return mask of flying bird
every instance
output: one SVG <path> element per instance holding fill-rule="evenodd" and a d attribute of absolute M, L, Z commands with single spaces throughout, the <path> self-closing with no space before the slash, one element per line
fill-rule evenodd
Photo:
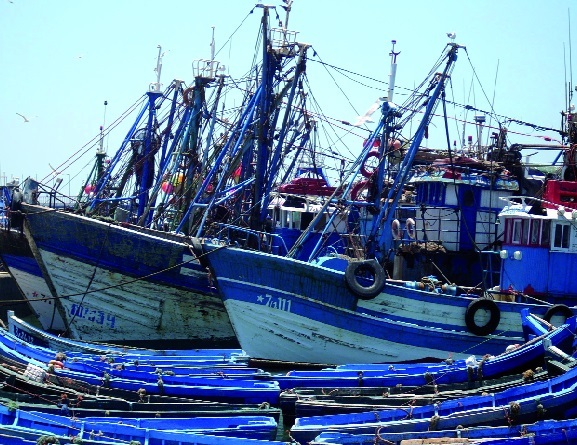
<path fill-rule="evenodd" d="M 49 166 L 52 170 L 52 174 L 55 176 L 57 176 L 63 172 L 59 171 L 57 171 L 50 163 L 48 164 Z"/>
<path fill-rule="evenodd" d="M 24 119 L 24 122 L 29 122 L 29 119 L 25 116 L 19 113 L 15 113 L 20 116 Z"/>
<path fill-rule="evenodd" d="M 378 98 L 371 106 L 366 112 L 364 115 L 358 117 L 356 121 L 353 125 L 358 126 L 362 125 L 366 123 L 372 123 L 373 121 L 371 117 L 384 101 L 384 98 Z"/>

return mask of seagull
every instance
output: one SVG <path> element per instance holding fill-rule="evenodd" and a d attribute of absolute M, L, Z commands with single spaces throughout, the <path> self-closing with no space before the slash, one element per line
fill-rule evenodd
<path fill-rule="evenodd" d="M 50 163 L 48 164 L 49 166 L 52 170 L 52 174 L 55 176 L 57 176 L 61 174 L 63 172 L 59 171 L 57 171 Z"/>
<path fill-rule="evenodd" d="M 371 118 L 372 114 L 378 109 L 383 102 L 385 98 L 378 98 L 371 106 L 366 112 L 363 116 L 358 116 L 356 122 L 352 125 L 357 126 L 358 126 L 362 125 L 366 123 L 372 123 L 373 121 Z"/>
<path fill-rule="evenodd" d="M 29 119 L 25 116 L 19 113 L 15 113 L 20 116 L 24 119 L 24 122 L 29 122 Z"/>
<path fill-rule="evenodd" d="M 456 33 L 454 32 L 451 32 L 447 33 L 447 35 L 450 39 L 454 41 L 456 37 Z"/>

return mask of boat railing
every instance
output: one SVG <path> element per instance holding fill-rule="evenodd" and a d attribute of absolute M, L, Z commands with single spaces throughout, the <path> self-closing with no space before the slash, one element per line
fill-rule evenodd
<path fill-rule="evenodd" d="M 226 224 L 217 224 L 217 235 L 214 237 L 220 241 L 224 240 L 239 247 L 249 248 L 279 255 L 287 255 L 288 249 L 282 236 L 264 231 L 259 231 L 234 225 Z"/>
<path fill-rule="evenodd" d="M 532 196 L 510 196 L 506 197 L 502 197 L 498 198 L 508 203 L 503 210 L 503 212 L 513 209 L 518 209 L 520 205 L 523 211 L 529 207 L 533 206 L 535 202 L 539 202 L 551 206 L 551 208 L 556 208 L 562 212 L 568 211 L 572 213 L 577 212 L 577 208 L 573 208 L 569 207 L 565 204 L 561 205 L 557 203 L 546 200 Z M 569 201 L 567 204 L 571 204 Z"/>

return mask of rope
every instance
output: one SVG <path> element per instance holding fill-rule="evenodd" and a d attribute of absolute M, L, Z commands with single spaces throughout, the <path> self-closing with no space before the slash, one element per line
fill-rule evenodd
<path fill-rule="evenodd" d="M 110 289 L 118 288 L 136 282 L 161 274 L 165 272 L 182 266 L 183 265 L 190 263 L 206 255 L 211 252 L 209 252 L 195 257 L 190 260 L 185 261 L 155 272 L 135 278 L 135 279 L 125 281 L 121 283 L 114 285 L 88 290 L 85 292 L 70 294 L 63 295 L 58 297 L 50 297 L 48 298 L 54 300 L 67 298 L 82 295 L 98 292 Z M 23 300 L 6 300 L 1 302 L 0 301 L 0 306 L 8 304 L 19 303 Z M 222 249 L 228 247 L 224 245 L 217 247 L 214 251 Z M 191 249 L 192 247 L 190 244 L 189 246 Z M 48 299 L 47 298 L 41 299 L 43 300 Z"/>

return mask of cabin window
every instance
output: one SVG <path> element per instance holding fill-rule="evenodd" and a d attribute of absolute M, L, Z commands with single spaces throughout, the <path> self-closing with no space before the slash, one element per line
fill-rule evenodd
<path fill-rule="evenodd" d="M 526 245 L 529 244 L 529 234 L 530 220 L 523 220 L 522 223 L 523 230 L 522 231 L 522 238 L 521 243 Z"/>
<path fill-rule="evenodd" d="M 505 228 L 503 238 L 505 243 L 511 243 L 511 232 L 512 222 L 509 218 L 505 219 Z"/>
<path fill-rule="evenodd" d="M 330 216 L 328 214 L 324 214 L 316 224 L 314 228 L 315 231 L 319 231 L 323 230 L 326 226 L 327 222 L 327 220 Z"/>
<path fill-rule="evenodd" d="M 293 228 L 300 229 L 301 212 L 291 212 L 292 214 L 292 223 L 290 228 Z"/>
<path fill-rule="evenodd" d="M 531 245 L 535 245 L 539 244 L 540 229 L 541 221 L 539 220 L 532 220 L 531 223 L 531 228 L 530 243 Z"/>
<path fill-rule="evenodd" d="M 310 224 L 315 216 L 315 214 L 311 212 L 305 212 L 301 215 L 302 220 L 301 218 L 300 228 L 301 230 L 305 230 Z"/>
<path fill-rule="evenodd" d="M 445 184 L 438 182 L 431 183 L 417 184 L 417 194 L 416 201 L 420 203 L 424 203 L 430 205 L 440 205 L 444 204 L 445 196 Z"/>
<path fill-rule="evenodd" d="M 465 190 L 463 194 L 462 206 L 467 207 L 471 207 L 475 205 L 475 197 L 473 192 L 470 188 L 466 190 Z"/>
<path fill-rule="evenodd" d="M 431 205 L 440 205 L 444 203 L 444 183 L 429 183 L 430 190 L 429 199 Z"/>
<path fill-rule="evenodd" d="M 541 246 L 549 247 L 550 242 L 551 220 L 543 220 L 542 224 L 541 235 Z"/>
<path fill-rule="evenodd" d="M 553 248 L 564 249 L 568 249 L 569 247 L 570 224 L 566 224 L 557 223 L 555 226 L 553 245 Z"/>
<path fill-rule="evenodd" d="M 523 231 L 523 220 L 519 219 L 515 219 L 512 224 L 512 228 L 511 241 L 512 244 L 520 244 L 522 243 Z"/>

